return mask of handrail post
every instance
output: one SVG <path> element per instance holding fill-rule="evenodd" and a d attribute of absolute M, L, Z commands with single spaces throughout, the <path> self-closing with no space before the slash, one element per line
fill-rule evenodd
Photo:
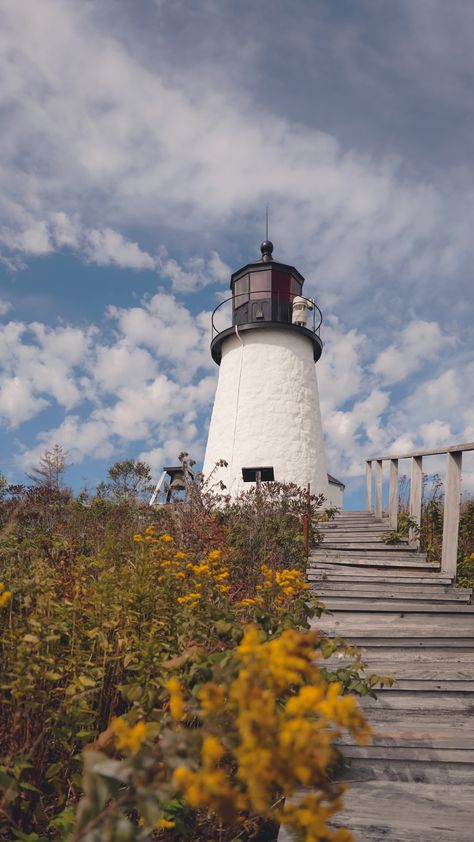
<path fill-rule="evenodd" d="M 365 501 L 366 511 L 371 513 L 372 509 L 372 463 L 369 459 L 366 462 L 366 480 Z"/>
<path fill-rule="evenodd" d="M 398 524 L 398 459 L 390 459 L 390 466 L 389 489 L 389 516 L 390 528 L 396 531 Z"/>
<path fill-rule="evenodd" d="M 423 489 L 422 472 L 422 456 L 412 457 L 411 466 L 410 501 L 410 518 L 415 521 L 420 528 L 421 524 L 422 494 Z M 420 544 L 419 532 L 414 529 L 409 529 L 409 541 L 411 545 L 419 548 Z"/>
<path fill-rule="evenodd" d="M 375 517 L 381 520 L 382 516 L 382 498 L 383 476 L 383 471 L 382 473 L 383 465 L 382 460 L 376 460 L 375 488 Z"/>
<path fill-rule="evenodd" d="M 447 452 L 445 485 L 444 508 L 443 531 L 441 565 L 441 572 L 456 577 L 460 507 L 461 485 L 462 452 Z"/>

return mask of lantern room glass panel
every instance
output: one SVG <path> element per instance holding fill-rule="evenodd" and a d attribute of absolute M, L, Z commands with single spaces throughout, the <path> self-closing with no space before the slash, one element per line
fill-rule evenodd
<path fill-rule="evenodd" d="M 249 275 L 247 274 L 240 278 L 235 281 L 234 288 L 234 293 L 235 303 L 234 305 L 236 308 L 243 305 L 248 301 L 249 285 Z"/>
<path fill-rule="evenodd" d="M 249 312 L 249 276 L 248 273 L 234 281 L 233 298 L 233 324 L 236 325 L 248 323 Z"/>
<path fill-rule="evenodd" d="M 264 271 L 259 271 L 250 273 L 250 300 L 261 299 L 271 299 L 271 271 L 266 270 Z"/>
<path fill-rule="evenodd" d="M 290 273 L 277 270 L 272 270 L 272 320 L 282 323 L 289 323 L 291 320 L 291 283 L 292 277 Z"/>
<path fill-rule="evenodd" d="M 292 300 L 294 296 L 301 296 L 302 294 L 302 283 L 292 276 L 291 279 L 291 285 L 290 287 L 291 295 Z"/>

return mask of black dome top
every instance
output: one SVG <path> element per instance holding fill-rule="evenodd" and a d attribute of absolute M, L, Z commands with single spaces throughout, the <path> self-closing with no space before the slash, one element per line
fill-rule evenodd
<path fill-rule="evenodd" d="M 264 240 L 261 244 L 260 248 L 262 255 L 262 261 L 267 262 L 272 261 L 272 254 L 274 246 L 272 242 L 268 240 Z"/>

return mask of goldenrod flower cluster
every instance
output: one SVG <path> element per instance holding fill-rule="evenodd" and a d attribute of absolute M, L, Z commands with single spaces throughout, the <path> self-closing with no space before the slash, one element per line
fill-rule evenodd
<path fill-rule="evenodd" d="M 262 565 L 261 569 L 263 576 L 263 584 L 257 586 L 257 590 L 266 602 L 270 603 L 273 607 L 280 611 L 286 610 L 293 599 L 300 597 L 308 590 L 309 586 L 305 580 L 303 574 L 298 569 L 285 569 L 281 571 L 275 571 L 266 565 Z"/>
<path fill-rule="evenodd" d="M 2 608 L 8 604 L 11 599 L 12 595 L 11 591 L 5 590 L 5 586 L 3 582 L 0 582 L 0 608 Z"/>
<path fill-rule="evenodd" d="M 176 823 L 174 821 L 168 820 L 164 818 L 162 818 L 157 821 L 156 825 L 156 829 L 160 830 L 161 829 L 169 829 L 174 828 Z"/>
<path fill-rule="evenodd" d="M 145 529 L 144 534 L 138 533 L 134 533 L 133 538 L 134 542 L 140 543 L 147 542 L 157 544 L 161 542 L 170 543 L 174 540 L 172 536 L 168 534 L 159 533 L 154 525 L 150 525 Z"/>
<path fill-rule="evenodd" d="M 137 722 L 134 726 L 130 726 L 128 722 L 122 718 L 115 718 L 111 724 L 111 728 L 116 738 L 116 745 L 118 749 L 126 749 L 135 754 L 140 749 L 147 736 L 147 727 L 145 722 L 141 721 Z"/>
<path fill-rule="evenodd" d="M 354 697 L 341 695 L 342 688 L 339 683 L 327 684 L 315 663 L 317 634 L 288 629 L 277 638 L 264 641 L 258 628 L 249 626 L 237 651 L 241 663 L 237 676 L 225 685 L 206 684 L 199 691 L 199 713 L 203 726 L 200 769 L 196 770 L 183 765 L 175 770 L 174 781 L 191 807 L 214 810 L 224 822 L 241 812 L 274 819 L 291 828 L 304 842 L 350 842 L 352 836 L 346 829 L 330 829 L 328 822 L 341 805 L 342 786 L 329 780 L 327 769 L 335 759 L 335 741 L 346 728 L 360 744 L 368 740 L 370 731 Z M 297 795 L 303 787 L 313 790 L 302 797 Z M 232 731 L 228 727 L 229 717 L 235 725 Z M 178 691 L 168 685 L 171 697 Z"/>
<path fill-rule="evenodd" d="M 185 712 L 185 708 L 183 694 L 181 684 L 177 678 L 170 678 L 166 684 L 166 688 L 170 696 L 170 712 L 173 719 L 178 722 L 182 720 Z"/>

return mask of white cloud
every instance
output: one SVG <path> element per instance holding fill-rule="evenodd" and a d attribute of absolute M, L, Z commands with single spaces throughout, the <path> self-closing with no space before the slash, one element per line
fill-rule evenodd
<path fill-rule="evenodd" d="M 0 298 L 0 317 L 6 315 L 12 308 L 12 304 L 4 299 Z"/>
<path fill-rule="evenodd" d="M 102 231 L 92 230 L 87 232 L 85 238 L 86 242 L 85 253 L 88 260 L 99 265 L 106 265 L 115 264 L 123 268 L 140 269 L 155 269 L 155 261 L 151 256 L 140 248 L 137 243 L 128 241 L 119 233 L 108 227 Z"/>
<path fill-rule="evenodd" d="M 231 268 L 225 264 L 216 251 L 212 251 L 207 261 L 204 257 L 195 256 L 185 260 L 184 268 L 173 258 L 169 258 L 164 248 L 158 258 L 159 275 L 171 281 L 173 290 L 180 292 L 194 292 L 210 284 L 219 283 L 230 280 Z"/>
<path fill-rule="evenodd" d="M 16 462 L 21 468 L 28 469 L 37 464 L 44 451 L 58 444 L 68 453 L 68 457 L 71 463 L 80 463 L 86 454 L 91 458 L 109 458 L 114 452 L 114 444 L 111 440 L 107 424 L 103 421 L 94 419 L 85 421 L 78 416 L 72 415 L 67 415 L 59 427 L 43 432 L 38 436 L 38 444 L 18 455 Z"/>
<path fill-rule="evenodd" d="M 162 229 L 186 232 L 191 237 L 210 231 L 227 231 L 230 219 L 249 219 L 269 198 L 272 206 L 272 226 L 278 231 L 280 251 L 316 267 L 325 284 L 344 291 L 349 300 L 382 272 L 425 283 L 447 271 L 454 271 L 473 254 L 469 233 L 474 213 L 468 198 L 441 192 L 441 187 L 405 173 L 400 161 L 376 159 L 345 147 L 330 133 L 274 116 L 269 107 L 252 102 L 251 93 L 237 90 L 227 73 L 215 79 L 217 85 L 189 85 L 189 74 L 175 66 L 171 77 L 164 57 L 147 63 L 126 37 L 120 39 L 118 26 L 103 30 L 96 6 L 51 0 L 35 4 L 22 0 L 4 5 L 0 45 L 8 80 L 3 90 L 5 117 L 2 140 L 4 166 L 0 173 L 4 208 L 12 222 L 4 242 L 13 250 L 30 254 L 47 254 L 53 247 L 75 246 L 79 224 L 89 259 L 139 269 L 153 269 L 155 258 L 124 232 L 139 225 L 149 233 Z M 228 272 L 224 262 L 213 254 L 205 263 L 200 255 L 182 261 L 161 257 L 162 270 L 178 289 L 186 291 L 210 277 L 218 282 Z M 462 220 L 465 232 L 452 250 Z M 24 157 L 30 161 L 27 175 L 24 171 Z M 65 217 L 75 220 L 72 229 Z"/>
<path fill-rule="evenodd" d="M 214 366 L 209 354 L 210 334 L 210 313 L 201 313 L 195 316 L 172 296 L 164 292 L 158 292 L 139 307 L 121 309 L 114 307 L 109 308 L 109 315 L 116 320 L 121 334 L 129 343 L 148 348 L 171 368 L 180 381 L 189 382 L 199 369 L 208 369 Z"/>
<path fill-rule="evenodd" d="M 379 353 L 372 367 L 373 372 L 380 376 L 385 384 L 392 384 L 403 380 L 418 370 L 424 362 L 436 360 L 446 349 L 455 342 L 455 338 L 445 334 L 436 322 L 429 322 L 422 320 L 412 320 L 402 331 L 397 341 Z"/>
<path fill-rule="evenodd" d="M 17 376 L 12 377 L 2 377 L 0 381 L 0 416 L 7 422 L 8 426 L 13 427 L 33 417 L 48 405 L 48 401 L 43 398 L 34 396 L 28 382 Z"/>

